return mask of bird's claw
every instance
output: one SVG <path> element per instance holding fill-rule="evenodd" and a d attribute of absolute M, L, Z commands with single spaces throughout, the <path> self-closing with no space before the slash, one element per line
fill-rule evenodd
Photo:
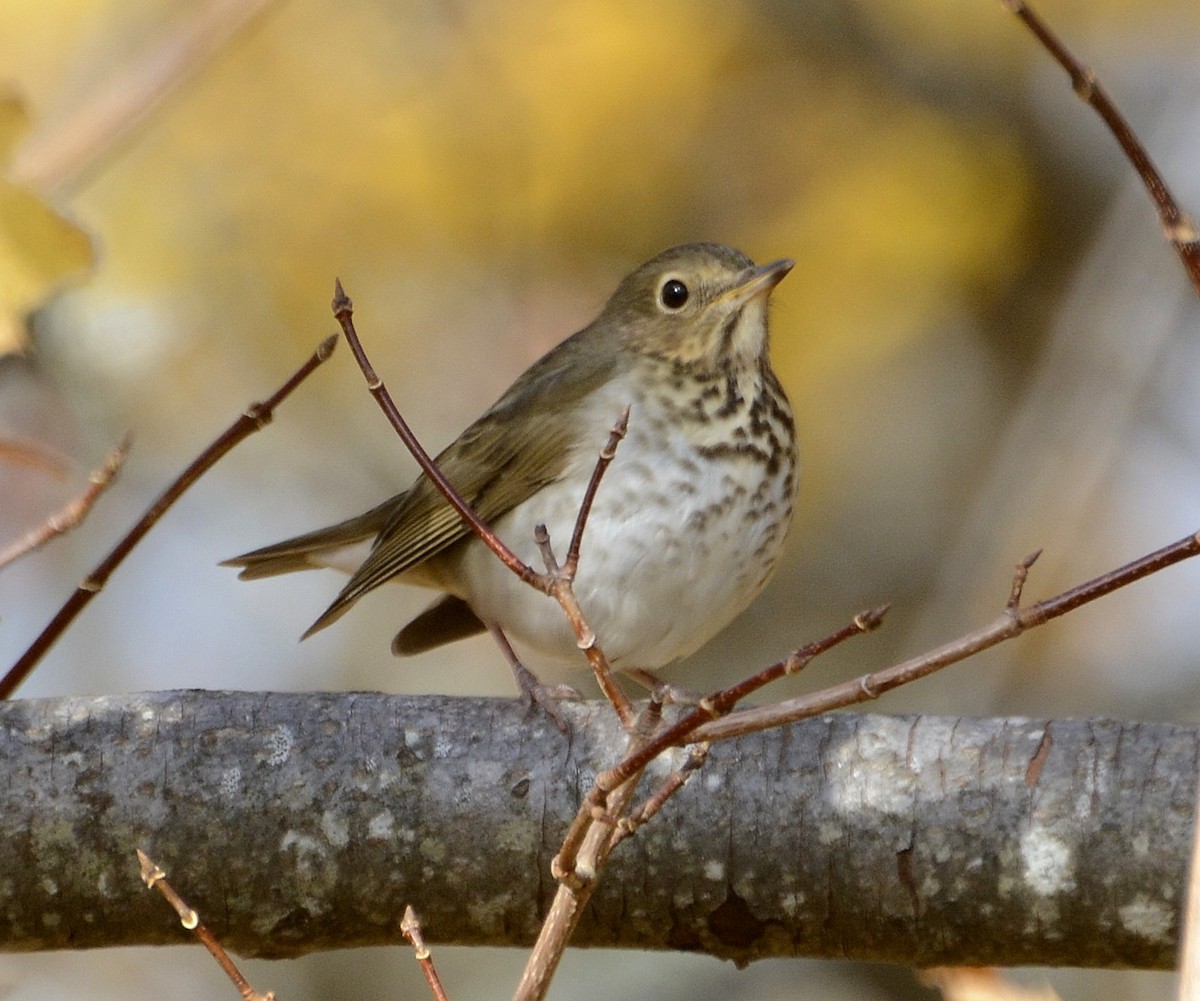
<path fill-rule="evenodd" d="M 548 714 L 563 733 L 569 733 L 571 728 L 559 705 L 560 701 L 582 701 L 582 696 L 574 687 L 565 684 L 545 685 L 540 683 L 530 674 L 531 683 L 521 685 L 521 700 L 527 710 L 531 710 L 535 704 Z"/>

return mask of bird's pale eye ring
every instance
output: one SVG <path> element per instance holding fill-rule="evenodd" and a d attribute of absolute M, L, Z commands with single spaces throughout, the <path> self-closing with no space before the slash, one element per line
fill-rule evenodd
<path fill-rule="evenodd" d="M 690 294 L 687 286 L 677 278 L 670 278 L 665 281 L 660 289 L 659 298 L 662 307 L 668 311 L 673 312 L 680 310 L 687 302 Z"/>

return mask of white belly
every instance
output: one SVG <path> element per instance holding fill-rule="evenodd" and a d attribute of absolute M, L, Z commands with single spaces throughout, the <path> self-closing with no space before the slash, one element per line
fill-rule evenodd
<path fill-rule="evenodd" d="M 787 464 L 766 485 L 762 463 L 702 460 L 691 441 L 639 422 L 635 412 L 627 437 L 600 485 L 584 535 L 575 593 L 610 663 L 617 668 L 656 668 L 694 652 L 747 606 L 765 584 L 782 547 L 793 503 Z M 466 600 L 484 621 L 498 624 L 514 642 L 558 661 L 584 663 L 557 601 L 523 584 L 476 539 L 447 558 L 443 585 Z M 544 568 L 532 537 L 537 523 L 546 524 L 558 561 L 565 560 L 581 498 L 601 441 L 592 449 L 580 450 L 564 477 L 497 521 L 493 529 L 518 555 L 537 570 Z M 769 501 L 784 517 L 752 517 Z"/>

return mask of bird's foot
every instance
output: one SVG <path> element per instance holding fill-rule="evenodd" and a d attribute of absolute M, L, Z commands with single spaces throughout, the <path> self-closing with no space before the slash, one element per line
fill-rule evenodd
<path fill-rule="evenodd" d="M 536 676 L 524 665 L 501 629 L 494 625 L 489 625 L 488 629 L 508 662 L 521 692 L 521 699 L 528 710 L 536 704 L 547 713 L 563 733 L 570 733 L 570 727 L 558 704 L 562 700 L 580 701 L 582 697 L 578 691 L 568 685 L 543 685 Z"/>
<path fill-rule="evenodd" d="M 559 705 L 560 701 L 582 701 L 582 696 L 574 687 L 565 684 L 551 685 L 542 684 L 533 673 L 518 660 L 511 665 L 521 692 L 521 700 L 527 709 L 532 709 L 535 704 L 548 714 L 563 733 L 570 733 L 570 727 Z"/>

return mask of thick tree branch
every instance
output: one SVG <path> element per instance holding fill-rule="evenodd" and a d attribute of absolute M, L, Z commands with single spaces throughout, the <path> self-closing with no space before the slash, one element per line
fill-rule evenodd
<path fill-rule="evenodd" d="M 6 779 L 0 793 L 0 948 L 22 950 L 186 941 L 175 915 L 141 885 L 135 848 L 148 850 L 225 946 L 246 954 L 291 955 L 319 949 L 394 941 L 406 903 L 418 908 L 429 941 L 528 945 L 554 890 L 549 863 L 595 772 L 617 760 L 626 738 L 603 703 L 563 707 L 574 725 L 571 740 L 512 701 L 347 694 L 177 693 L 22 701 L 0 704 L 0 754 Z M 700 950 L 744 960 L 773 955 L 849 956 L 919 965 L 972 963 L 1164 967 L 1172 965 L 1200 757 L 1200 728 L 1102 721 L 983 720 L 838 714 L 713 746 L 703 773 L 619 849 L 578 930 L 576 944 Z M 652 782 L 683 762 L 683 752 L 650 768 Z"/>

